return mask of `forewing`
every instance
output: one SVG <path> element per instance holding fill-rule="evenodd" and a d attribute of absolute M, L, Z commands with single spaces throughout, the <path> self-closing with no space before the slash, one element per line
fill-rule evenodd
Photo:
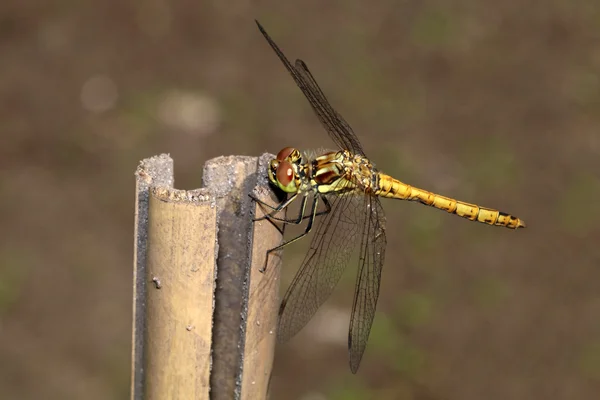
<path fill-rule="evenodd" d="M 350 366 L 353 373 L 356 373 L 365 350 L 375 314 L 380 287 L 382 266 L 384 262 L 386 245 L 385 226 L 385 215 L 379 199 L 375 197 L 365 196 L 364 213 L 367 217 L 364 222 L 361 238 L 359 264 L 356 288 L 350 324 L 349 335 Z"/>
<path fill-rule="evenodd" d="M 300 268 L 287 291 L 281 304 L 278 337 L 279 341 L 286 341 L 302 329 L 331 294 L 348 264 L 352 255 L 356 250 L 360 240 L 360 235 L 366 216 L 364 212 L 357 212 L 364 203 L 364 195 L 347 195 L 337 196 L 333 195 L 328 197 L 332 210 L 325 216 L 318 220 L 310 247 Z"/>
<path fill-rule="evenodd" d="M 342 116 L 335 111 L 330 104 L 306 65 L 302 60 L 296 60 L 295 66 L 291 64 L 284 54 L 275 43 L 260 24 L 256 21 L 260 31 L 273 49 L 292 76 L 297 85 L 306 97 L 318 118 L 336 144 L 342 149 L 349 150 L 356 154 L 365 155 L 359 141 L 349 124 L 344 120 Z"/>
<path fill-rule="evenodd" d="M 295 63 L 295 68 L 315 99 L 316 106 L 311 103 L 317 114 L 326 116 L 326 123 L 320 116 L 319 118 L 336 144 L 341 148 L 349 150 L 355 154 L 365 155 L 361 145 L 357 137 L 351 127 L 339 113 L 332 107 L 304 61 L 298 59 Z"/>

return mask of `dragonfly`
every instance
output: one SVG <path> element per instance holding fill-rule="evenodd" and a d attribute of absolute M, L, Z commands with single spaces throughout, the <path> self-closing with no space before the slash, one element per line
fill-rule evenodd
<path fill-rule="evenodd" d="M 255 201 L 268 209 L 264 216 L 255 220 L 267 219 L 274 223 L 300 224 L 307 219 L 305 232 L 267 251 L 267 257 L 262 272 L 266 269 L 270 255 L 301 239 L 315 229 L 309 250 L 282 300 L 279 311 L 278 340 L 284 342 L 291 338 L 305 326 L 331 294 L 349 263 L 356 262 L 358 267 L 348 335 L 349 362 L 352 373 L 357 372 L 366 347 L 376 310 L 386 249 L 385 216 L 380 198 L 415 201 L 473 221 L 514 229 L 526 227 L 523 220 L 507 213 L 457 200 L 409 185 L 377 170 L 367 157 L 358 138 L 344 118 L 332 107 L 303 60 L 298 59 L 292 64 L 257 20 L 256 22 L 260 31 L 301 90 L 329 136 L 337 146 L 338 150 L 315 155 L 292 147 L 284 147 L 268 165 L 268 175 L 270 182 L 289 196 L 274 207 L 252 196 Z M 297 218 L 281 218 L 274 216 L 299 199 L 300 211 Z"/>

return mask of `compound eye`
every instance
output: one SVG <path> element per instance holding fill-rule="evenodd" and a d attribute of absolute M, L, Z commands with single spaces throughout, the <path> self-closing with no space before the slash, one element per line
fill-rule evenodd
<path fill-rule="evenodd" d="M 284 186 L 288 186 L 292 182 L 294 175 L 294 171 L 291 163 L 285 161 L 281 161 L 277 168 L 276 176 L 277 180 L 280 184 Z"/>
<path fill-rule="evenodd" d="M 279 151 L 276 157 L 277 160 L 282 161 L 286 159 L 293 153 L 295 149 L 291 147 L 287 147 Z"/>

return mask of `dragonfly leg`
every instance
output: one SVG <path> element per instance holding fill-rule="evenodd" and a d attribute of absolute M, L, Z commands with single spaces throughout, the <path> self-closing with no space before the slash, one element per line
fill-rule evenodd
<path fill-rule="evenodd" d="M 272 210 L 269 213 L 265 212 L 265 215 L 259 218 L 253 219 L 253 222 L 259 221 L 265 219 L 272 218 L 276 218 L 272 215 L 278 212 L 289 206 L 297 197 L 299 193 L 296 193 L 289 198 L 281 202 L 281 203 L 274 207 L 259 199 L 251 194 L 248 195 L 252 200 L 258 203 L 264 211 L 264 206 Z"/>
<path fill-rule="evenodd" d="M 261 217 L 253 219 L 253 223 L 254 222 L 266 219 L 283 222 L 289 224 L 300 224 L 303 219 L 310 218 L 310 215 L 306 215 L 305 210 L 307 201 L 307 197 L 305 195 L 302 199 L 298 217 L 293 219 L 281 218 L 275 216 L 271 214 L 273 214 L 281 209 L 286 208 L 292 202 L 287 200 L 280 204 L 284 204 L 283 206 L 279 205 L 274 207 L 256 198 L 251 195 L 249 195 L 252 199 L 259 203 L 261 206 L 265 206 L 271 209 L 272 211 Z M 316 216 L 322 215 L 328 213 L 329 209 L 324 211 L 320 211 L 316 213 Z M 329 204 L 324 202 L 327 206 Z"/>
<path fill-rule="evenodd" d="M 266 216 L 261 219 L 267 218 L 269 222 L 277 228 L 282 235 L 284 234 L 284 227 L 279 227 L 274 221 L 280 221 L 284 223 L 284 225 L 289 223 L 290 224 L 299 224 L 305 217 L 307 198 L 305 195 L 302 199 L 298 217 L 295 219 L 291 219 L 281 218 L 271 215 Z"/>
<path fill-rule="evenodd" d="M 265 215 L 259 218 L 254 218 L 253 221 L 254 222 L 260 221 L 266 219 L 281 233 L 279 234 L 284 235 L 284 228 L 277 225 L 274 221 L 282 221 L 285 223 L 292 223 L 299 224 L 293 220 L 288 220 L 283 218 L 279 218 L 273 215 L 275 213 L 287 207 L 292 201 L 296 199 L 297 195 L 298 194 L 294 194 L 293 196 L 279 204 L 278 206 L 274 207 L 253 196 L 252 194 L 249 194 L 249 197 L 253 200 L 258 203 L 262 210 Z M 303 197 L 300 209 L 300 216 L 298 217 L 299 221 L 304 213 L 306 202 L 306 197 Z M 271 209 L 270 213 L 265 211 L 264 207 L 267 207 Z"/>
<path fill-rule="evenodd" d="M 331 207 L 328 201 L 323 197 L 322 199 L 327 208 L 328 209 L 317 214 L 317 208 L 319 196 L 315 196 L 311 208 L 310 215 L 305 217 L 302 212 L 300 219 L 309 218 L 309 220 L 305 232 L 290 240 L 286 241 L 278 246 L 268 250 L 266 256 L 265 265 L 259 271 L 263 273 L 265 272 L 267 267 L 269 258 L 271 254 L 276 251 L 280 250 L 286 246 L 304 237 L 311 231 L 313 223 L 317 215 L 320 215 L 328 213 L 331 211 Z"/>
<path fill-rule="evenodd" d="M 302 211 L 299 216 L 296 220 L 280 218 L 273 216 L 269 217 L 274 220 L 279 221 L 290 224 L 300 224 L 302 220 L 313 217 L 312 216 L 312 214 L 305 215 L 304 210 L 303 208 Z M 327 214 L 331 211 L 331 207 L 329 203 L 326 199 L 327 198 L 322 198 L 323 202 L 327 209 L 325 210 L 319 211 L 314 214 L 315 217 Z"/>
<path fill-rule="evenodd" d="M 296 219 L 292 219 L 280 218 L 270 214 L 272 214 L 288 206 L 290 202 L 286 200 L 281 204 L 287 203 L 282 207 L 278 206 L 274 207 L 260 200 L 252 195 L 249 195 L 251 198 L 262 206 L 265 206 L 273 210 L 262 217 L 253 219 L 253 222 L 259 221 L 265 219 L 269 219 L 286 223 L 291 224 L 300 224 L 303 219 L 311 218 L 311 214 L 307 215 L 305 213 L 306 197 L 303 198 L 302 203 L 300 209 L 299 215 Z M 331 209 L 330 205 L 326 198 L 322 198 L 323 202 L 327 209 L 326 210 L 318 211 L 314 216 L 320 216 L 329 213 Z"/>

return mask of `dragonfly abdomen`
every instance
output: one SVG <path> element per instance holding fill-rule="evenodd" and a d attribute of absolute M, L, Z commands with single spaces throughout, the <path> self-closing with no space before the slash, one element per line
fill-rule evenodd
<path fill-rule="evenodd" d="M 527 225 L 517 217 L 511 215 L 497 210 L 483 207 L 477 205 L 464 202 L 411 186 L 384 174 L 379 173 L 378 189 L 374 194 L 381 197 L 399 199 L 405 200 L 418 201 L 423 204 L 437 208 L 470 220 L 497 226 L 503 226 L 512 229 L 523 228 Z"/>

